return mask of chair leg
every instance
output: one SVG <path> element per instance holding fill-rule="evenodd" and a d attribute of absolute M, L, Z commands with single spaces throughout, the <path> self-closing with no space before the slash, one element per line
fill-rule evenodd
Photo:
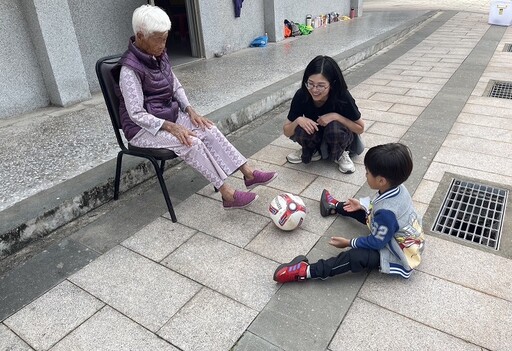
<path fill-rule="evenodd" d="M 161 160 L 160 166 L 160 170 L 162 174 L 163 174 L 165 166 L 165 160 Z"/>
<path fill-rule="evenodd" d="M 156 161 L 154 160 L 149 160 L 153 163 L 160 185 L 161 189 L 165 199 L 169 213 L 171 217 L 172 222 L 174 223 L 178 222 L 171 202 L 165 182 L 163 178 L 163 173 L 160 169 Z"/>
<path fill-rule="evenodd" d="M 121 174 L 121 170 L 123 153 L 124 152 L 120 151 L 117 156 L 116 171 L 114 187 L 114 200 L 117 200 L 119 196 L 120 178 Z"/>

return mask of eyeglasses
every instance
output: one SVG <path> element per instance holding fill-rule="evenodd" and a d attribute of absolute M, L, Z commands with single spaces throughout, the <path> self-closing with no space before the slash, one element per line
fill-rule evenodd
<path fill-rule="evenodd" d="M 305 86 L 308 90 L 312 90 L 316 88 L 318 92 L 322 92 L 329 88 L 329 85 L 316 85 L 306 81 Z"/>

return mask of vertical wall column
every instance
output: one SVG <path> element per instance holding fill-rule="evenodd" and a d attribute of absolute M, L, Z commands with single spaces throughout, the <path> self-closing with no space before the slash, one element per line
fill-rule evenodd
<path fill-rule="evenodd" d="M 363 0 L 350 0 L 350 4 L 351 8 L 353 8 L 357 17 L 361 17 L 363 14 Z"/>
<path fill-rule="evenodd" d="M 91 98 L 86 75 L 67 0 L 22 0 L 25 18 L 34 45 L 44 81 L 51 101 L 54 105 L 65 106 Z"/>
<path fill-rule="evenodd" d="M 284 39 L 284 35 L 279 32 L 279 28 L 281 28 L 281 33 L 284 31 L 283 27 L 283 23 L 276 23 L 275 7 L 274 0 L 264 0 L 264 27 L 267 34 L 270 42 L 276 42 Z"/>

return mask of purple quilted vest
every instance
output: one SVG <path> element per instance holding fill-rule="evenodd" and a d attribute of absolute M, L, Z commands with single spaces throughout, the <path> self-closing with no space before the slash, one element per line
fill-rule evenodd
<path fill-rule="evenodd" d="M 144 98 L 144 107 L 147 112 L 159 118 L 175 122 L 178 116 L 179 106 L 177 102 L 173 100 L 173 79 L 171 66 L 168 57 L 167 52 L 156 58 L 141 51 L 134 44 L 135 37 L 131 37 L 128 48 L 119 61 L 120 65 L 129 67 L 137 74 L 141 81 Z M 142 128 L 134 123 L 130 118 L 127 111 L 123 97 L 119 89 L 116 89 L 120 102 L 120 118 L 123 131 L 127 140 L 131 140 Z"/>

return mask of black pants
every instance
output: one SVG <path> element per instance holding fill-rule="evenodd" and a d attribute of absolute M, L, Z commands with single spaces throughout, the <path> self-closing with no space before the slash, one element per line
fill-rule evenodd
<path fill-rule="evenodd" d="M 310 270 L 311 278 L 326 278 L 345 273 L 350 271 L 354 273 L 360 272 L 364 270 L 369 270 L 377 268 L 380 266 L 380 253 L 376 250 L 354 248 L 340 253 L 338 256 L 330 258 L 326 260 L 321 259 L 315 263 L 310 265 Z"/>
<path fill-rule="evenodd" d="M 354 273 L 360 272 L 364 270 L 369 270 L 377 268 L 380 266 L 380 256 L 379 251 L 368 249 L 360 249 L 354 248 L 347 251 L 341 252 L 338 256 L 330 258 L 326 260 L 321 259 L 317 262 L 310 265 L 310 273 L 312 278 L 325 278 L 344 273 L 350 271 Z M 366 214 L 364 210 L 361 210 L 353 212 L 348 212 L 343 209 L 343 203 L 339 202 L 335 211 L 341 215 L 353 218 L 366 225 Z"/>

